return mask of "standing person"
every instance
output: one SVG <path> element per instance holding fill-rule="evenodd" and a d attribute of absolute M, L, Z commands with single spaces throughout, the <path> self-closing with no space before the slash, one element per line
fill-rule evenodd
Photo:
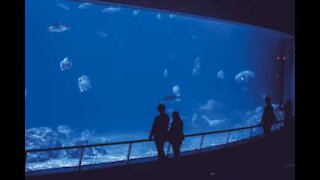
<path fill-rule="evenodd" d="M 271 128 L 273 123 L 274 123 L 276 119 L 274 113 L 273 108 L 271 104 L 271 100 L 270 96 L 266 96 L 265 99 L 266 106 L 264 107 L 263 116 L 262 114 L 262 119 L 261 123 L 262 123 L 265 136 L 269 136 L 271 132 Z"/>
<path fill-rule="evenodd" d="M 172 146 L 174 154 L 175 159 L 176 158 L 180 156 L 180 147 L 184 139 L 183 128 L 183 122 L 180 117 L 178 112 L 176 111 L 175 110 L 172 114 L 172 120 L 169 132 L 169 140 Z"/>
<path fill-rule="evenodd" d="M 158 154 L 158 158 L 159 160 L 163 160 L 165 158 L 164 149 L 163 151 L 164 144 L 166 140 L 168 132 L 169 120 L 170 122 L 169 117 L 165 112 L 165 107 L 163 104 L 159 104 L 158 107 L 159 115 L 156 116 L 153 124 L 149 136 L 150 141 L 152 138 L 154 139 Z"/>
<path fill-rule="evenodd" d="M 285 105 L 283 102 L 283 105 L 282 105 L 280 110 L 284 111 L 284 127 L 287 129 L 289 129 L 291 125 L 293 120 L 291 119 L 293 119 L 292 114 L 292 104 L 290 99 L 287 99 Z"/>
<path fill-rule="evenodd" d="M 292 103 L 290 99 L 288 99 L 286 100 L 285 111 L 285 116 L 284 121 L 285 119 L 285 126 L 286 124 L 289 128 L 291 126 L 293 122 L 292 123 L 293 119 L 292 108 Z"/>

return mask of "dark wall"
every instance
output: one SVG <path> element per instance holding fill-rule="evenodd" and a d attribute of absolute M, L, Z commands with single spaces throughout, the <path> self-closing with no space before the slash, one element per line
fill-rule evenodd
<path fill-rule="evenodd" d="M 94 0 L 97 2 L 108 2 L 124 4 L 138 6 L 154 8 L 193 14 L 218 18 L 235 21 L 256 25 L 295 35 L 295 0 L 173 0 L 104 0 Z"/>

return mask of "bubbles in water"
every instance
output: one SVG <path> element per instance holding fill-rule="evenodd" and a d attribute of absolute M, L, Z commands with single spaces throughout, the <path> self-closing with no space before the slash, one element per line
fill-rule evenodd
<path fill-rule="evenodd" d="M 243 71 L 239 73 L 235 76 L 235 79 L 236 83 L 243 85 L 248 83 L 255 77 L 254 73 L 248 70 L 244 71 Z"/>
<path fill-rule="evenodd" d="M 91 6 L 93 5 L 90 3 L 89 3 L 86 2 L 81 4 L 77 7 L 80 9 L 85 9 L 90 7 Z"/>
<path fill-rule="evenodd" d="M 197 57 L 194 61 L 194 68 L 196 69 L 200 69 L 200 57 Z"/>
<path fill-rule="evenodd" d="M 192 73 L 194 76 L 197 75 L 199 75 L 200 67 L 200 57 L 197 57 L 194 61 L 194 63 Z"/>
<path fill-rule="evenodd" d="M 140 10 L 134 10 L 133 12 L 133 16 L 137 16 L 139 14 Z"/>
<path fill-rule="evenodd" d="M 60 67 L 61 71 L 67 70 L 71 68 L 72 66 L 72 61 L 68 59 L 70 58 L 66 57 L 60 62 Z"/>
<path fill-rule="evenodd" d="M 57 6 L 64 10 L 70 10 L 70 8 L 66 5 L 62 3 L 57 3 Z"/>
<path fill-rule="evenodd" d="M 157 13 L 156 17 L 157 19 L 161 19 L 161 14 L 159 13 Z"/>
<path fill-rule="evenodd" d="M 174 85 L 176 86 L 173 86 L 172 91 L 176 96 L 180 96 L 180 87 L 178 85 Z"/>
<path fill-rule="evenodd" d="M 91 85 L 89 77 L 85 75 L 82 75 L 82 76 L 78 78 L 78 82 L 79 88 L 81 92 L 88 91 L 91 87 Z"/>
<path fill-rule="evenodd" d="M 113 13 L 117 12 L 121 10 L 121 8 L 117 7 L 107 7 L 109 8 L 104 8 L 102 11 L 102 13 Z"/>
<path fill-rule="evenodd" d="M 220 70 L 219 72 L 218 70 L 217 77 L 217 78 L 222 79 L 224 79 L 224 71 Z"/>
<path fill-rule="evenodd" d="M 163 76 L 166 78 L 168 75 L 168 69 L 164 69 Z"/>

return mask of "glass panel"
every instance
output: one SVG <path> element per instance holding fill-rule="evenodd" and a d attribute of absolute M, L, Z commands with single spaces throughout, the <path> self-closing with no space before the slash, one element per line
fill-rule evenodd
<path fill-rule="evenodd" d="M 180 150 L 184 151 L 188 151 L 195 150 L 199 149 L 201 138 L 201 136 L 197 136 L 195 137 L 189 137 L 185 138 L 185 139 L 182 145 L 182 149 Z"/>
<path fill-rule="evenodd" d="M 271 129 L 272 131 L 277 130 L 278 130 L 285 125 L 283 124 L 285 123 L 275 123 L 277 124 L 273 124 Z"/>
<path fill-rule="evenodd" d="M 152 119 L 157 113 L 156 107 L 159 102 L 165 104 L 169 116 L 175 110 L 179 111 L 184 124 L 184 132 L 203 132 L 240 126 L 254 125 L 260 122 L 264 108 L 264 96 L 270 96 L 272 105 L 277 106 L 281 99 L 292 98 L 294 109 L 295 82 L 294 41 L 289 37 L 261 28 L 211 19 L 141 8 L 142 9 L 112 4 L 92 4 L 70 1 L 25 0 L 25 120 L 26 124 L 25 135 L 26 149 L 57 147 L 131 140 L 146 138 L 151 127 Z M 26 170 L 60 167 L 78 166 L 80 149 L 73 150 L 64 150 L 58 153 L 53 152 L 29 153 L 27 160 Z M 119 145 L 84 149 L 82 165 L 127 160 L 128 145 Z M 132 144 L 131 159 L 157 155 L 153 142 Z M 227 140 L 228 133 L 219 135 L 206 135 L 203 142 L 203 147 L 221 144 Z M 182 146 L 182 151 L 188 151 L 200 148 L 201 136 L 186 138 Z M 250 129 L 230 134 L 230 142 L 249 137 Z M 262 127 L 252 129 L 252 137 L 263 133 Z M 275 109 L 278 119 L 282 119 L 283 114 Z M 279 129 L 280 125 L 273 125 L 272 130 Z M 166 153 L 168 145 L 164 147 Z"/>
<path fill-rule="evenodd" d="M 242 130 L 233 132 L 232 131 L 230 137 L 229 142 L 232 142 L 241 140 L 249 138 L 250 134 L 250 129 L 244 129 L 246 130 Z"/>
<path fill-rule="evenodd" d="M 202 147 L 203 148 L 219 145 L 224 144 L 226 143 L 228 136 L 229 133 L 223 133 L 219 134 L 210 134 L 205 136 Z"/>
<path fill-rule="evenodd" d="M 134 159 L 138 158 L 147 157 L 157 156 L 157 151 L 154 143 L 153 141 L 151 142 L 146 142 L 138 143 L 134 143 L 132 146 L 131 152 L 130 159 Z"/>
<path fill-rule="evenodd" d="M 26 171 L 30 171 L 48 169 L 54 168 L 71 167 L 78 166 L 79 163 L 80 151 L 76 149 L 71 149 L 69 150 L 62 150 L 43 152 L 36 152 L 28 153 L 26 161 Z"/>
<path fill-rule="evenodd" d="M 261 127 L 256 127 L 258 128 L 253 128 L 251 133 L 251 137 L 255 137 L 256 136 L 264 134 L 263 133 L 263 128 Z"/>
<path fill-rule="evenodd" d="M 103 163 L 113 162 L 126 160 L 127 158 L 128 148 L 128 144 L 123 144 L 125 145 L 116 145 L 100 147 L 88 148 L 85 149 L 82 162 L 82 165 L 96 164 Z"/>

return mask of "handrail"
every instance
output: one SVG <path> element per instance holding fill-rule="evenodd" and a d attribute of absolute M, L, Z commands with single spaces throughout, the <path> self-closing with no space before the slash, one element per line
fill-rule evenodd
<path fill-rule="evenodd" d="M 124 141 L 108 143 L 93 144 L 87 145 L 70 146 L 62 147 L 50 148 L 34 149 L 24 151 L 27 153 L 37 152 L 52 151 L 60 150 L 75 149 L 89 148 L 92 147 L 109 146 L 113 145 L 130 144 L 144 142 L 153 141 L 153 139 L 144 139 L 140 140 Z M 183 136 L 185 137 L 191 137 L 203 135 L 215 134 L 229 132 L 238 131 L 248 129 L 250 129 L 263 126 L 260 124 L 258 125 L 250 126 L 238 128 L 224 130 L 214 131 L 199 133 L 191 134 Z M 274 124 L 280 123 L 284 121 L 282 120 L 280 121 L 276 121 Z"/>
<path fill-rule="evenodd" d="M 26 167 L 28 153 L 33 152 L 40 152 L 49 151 L 60 150 L 73 149 L 77 149 L 81 150 L 79 159 L 78 168 L 80 170 L 81 170 L 84 151 L 85 148 L 94 147 L 104 146 L 117 145 L 124 144 L 128 144 L 128 151 L 126 159 L 126 163 L 129 164 L 132 146 L 133 143 L 135 143 L 153 141 L 153 139 L 143 139 L 141 140 L 127 141 L 108 143 L 98 144 L 86 145 L 72 146 L 55 148 L 39 149 L 26 150 L 25 153 L 25 165 Z M 249 137 L 247 142 L 249 142 L 251 138 L 253 128 L 260 127 L 262 126 L 262 124 L 258 124 L 258 125 L 251 126 L 238 128 L 223 130 L 207 132 L 192 134 L 186 135 L 183 137 L 188 137 L 201 136 L 201 138 L 198 151 L 201 152 L 202 147 L 204 139 L 206 135 L 222 133 L 228 132 L 228 135 L 225 148 L 226 147 L 228 147 L 230 137 L 232 132 L 235 131 L 239 131 L 243 130 L 250 129 Z M 168 143 L 167 156 L 169 156 L 170 146 Z M 273 125 L 278 123 L 285 122 L 282 120 L 280 121 L 276 121 Z"/>

